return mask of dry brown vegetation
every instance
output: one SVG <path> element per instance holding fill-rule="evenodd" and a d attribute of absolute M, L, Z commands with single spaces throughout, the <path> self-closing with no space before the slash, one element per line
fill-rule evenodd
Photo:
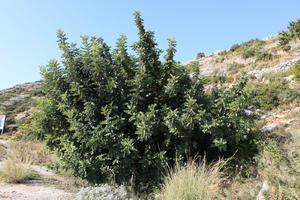
<path fill-rule="evenodd" d="M 221 160 L 213 164 L 207 164 L 204 159 L 199 163 L 193 160 L 189 161 L 186 165 L 182 166 L 178 163 L 176 165 L 174 169 L 169 170 L 168 174 L 165 178 L 160 198 L 164 200 L 184 200 L 182 199 L 190 200 L 197 199 L 201 200 L 205 200 L 216 199 L 219 192 L 222 184 L 225 180 L 225 176 L 221 171 L 224 166 L 227 162 Z"/>

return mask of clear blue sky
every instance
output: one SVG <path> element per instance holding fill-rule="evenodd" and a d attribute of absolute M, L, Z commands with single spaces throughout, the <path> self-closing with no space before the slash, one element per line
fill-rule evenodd
<path fill-rule="evenodd" d="M 39 66 L 47 64 L 49 59 L 61 57 L 56 44 L 56 30 L 60 28 L 66 32 L 71 41 L 79 41 L 80 35 L 90 35 L 101 36 L 110 46 L 114 46 L 117 37 L 122 33 L 126 34 L 131 45 L 137 38 L 132 14 L 134 10 L 139 10 L 144 18 L 146 28 L 155 32 L 157 41 L 161 50 L 166 48 L 166 38 L 176 37 L 178 44 L 176 58 L 179 62 L 194 59 L 197 52 L 202 51 L 208 54 L 215 51 L 229 48 L 232 44 L 246 41 L 252 38 L 263 38 L 285 29 L 289 21 L 300 18 L 300 0 L 294 0 L 221 0 L 111 0 L 0 0 L 0 78 L 0 89 L 6 88 L 21 83 L 40 80 Z"/>

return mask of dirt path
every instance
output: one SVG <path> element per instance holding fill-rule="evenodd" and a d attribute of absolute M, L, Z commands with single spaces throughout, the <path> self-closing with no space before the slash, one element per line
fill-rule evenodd
<path fill-rule="evenodd" d="M 62 190 L 54 188 L 53 186 L 48 185 L 48 183 L 37 181 L 27 182 L 29 183 L 19 184 L 9 184 L 1 183 L 0 186 L 0 199 L 3 200 L 64 200 L 71 199 L 73 195 Z"/>
<path fill-rule="evenodd" d="M 74 199 L 74 194 L 65 191 L 60 189 L 55 188 L 55 186 L 48 181 L 44 180 L 31 180 L 21 184 L 11 184 L 5 183 L 0 180 L 0 200 L 69 200 Z M 59 177 L 45 167 L 35 165 L 31 165 L 31 168 L 43 177 L 47 177 L 48 179 L 52 179 L 59 180 Z M 7 151 L 9 151 L 9 146 L 7 140 L 0 140 L 0 145 L 3 145 L 7 147 Z M 2 166 L 3 162 L 0 162 L 0 171 Z"/>

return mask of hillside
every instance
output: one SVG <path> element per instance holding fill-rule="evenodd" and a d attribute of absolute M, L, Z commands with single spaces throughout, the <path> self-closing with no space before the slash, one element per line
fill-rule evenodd
<path fill-rule="evenodd" d="M 269 73 L 283 72 L 288 70 L 290 66 L 300 61 L 300 43 L 299 39 L 291 42 L 287 46 L 281 47 L 279 45 L 279 36 L 275 35 L 262 40 L 258 39 L 253 39 L 247 42 L 240 44 L 234 44 L 230 49 L 217 52 L 207 56 L 197 59 L 189 61 L 183 63 L 184 65 L 193 66 L 198 65 L 200 69 L 201 74 L 206 76 L 219 75 L 227 75 L 230 77 L 234 78 L 242 71 L 246 71 L 249 75 L 253 75 L 258 78 L 265 76 Z"/>
<path fill-rule="evenodd" d="M 43 92 L 41 90 L 41 82 L 37 81 L 37 82 L 28 83 L 17 85 L 8 89 L 0 90 L 0 113 L 3 114 L 7 115 L 6 126 L 6 128 L 8 132 L 13 131 L 15 131 L 18 126 L 19 121 L 20 122 L 29 115 L 29 111 L 34 105 L 34 99 L 44 96 Z"/>

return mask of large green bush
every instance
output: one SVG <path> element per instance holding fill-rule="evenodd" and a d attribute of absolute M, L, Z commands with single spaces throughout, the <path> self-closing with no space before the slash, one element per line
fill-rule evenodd
<path fill-rule="evenodd" d="M 127 52 L 126 36 L 120 36 L 115 49 L 111 51 L 107 44 L 101 38 L 82 36 L 83 47 L 79 47 L 67 41 L 67 37 L 62 31 L 58 31 L 58 44 L 63 53 L 61 63 L 54 60 L 50 61 L 48 65 L 42 68 L 44 91 L 47 95 L 40 107 L 41 111 L 37 113 L 38 117 L 32 122 L 38 131 L 32 131 L 36 136 L 47 141 L 48 145 L 58 153 L 66 167 L 73 170 L 74 174 L 88 179 L 94 182 L 102 182 L 113 178 L 118 184 L 130 180 L 138 190 L 148 189 L 162 180 L 162 173 L 167 165 L 172 166 L 176 160 L 185 160 L 188 156 L 205 155 L 208 160 L 213 160 L 221 156 L 228 157 L 234 155 L 238 158 L 248 158 L 255 153 L 255 141 L 256 135 L 253 129 L 254 116 L 245 114 L 244 110 L 248 105 L 248 95 L 243 91 L 247 81 L 243 78 L 231 88 L 216 88 L 209 94 L 204 92 L 203 84 L 197 72 L 190 75 L 174 59 L 176 45 L 174 40 L 169 40 L 169 48 L 165 51 L 164 62 L 160 60 L 160 51 L 155 42 L 153 32 L 145 30 L 140 14 L 136 11 L 135 20 L 138 30 L 138 40 L 133 46 L 137 56 L 131 56 Z"/>

